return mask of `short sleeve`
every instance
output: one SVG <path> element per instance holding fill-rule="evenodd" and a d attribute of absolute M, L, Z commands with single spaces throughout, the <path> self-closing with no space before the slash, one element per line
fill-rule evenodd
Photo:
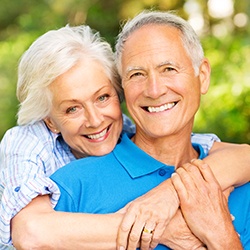
<path fill-rule="evenodd" d="M 124 114 L 123 115 L 123 132 L 130 134 L 130 133 L 134 134 L 136 129 L 135 130 L 135 126 L 129 117 Z"/>
<path fill-rule="evenodd" d="M 210 150 L 215 142 L 220 142 L 220 139 L 214 134 L 208 134 L 192 133 L 191 136 L 191 142 L 195 144 L 199 144 L 201 145 L 203 149 L 205 154 L 207 155 Z"/>

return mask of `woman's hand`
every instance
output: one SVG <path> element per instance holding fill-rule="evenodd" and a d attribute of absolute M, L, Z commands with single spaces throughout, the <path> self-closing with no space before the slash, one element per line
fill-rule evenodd
<path fill-rule="evenodd" d="M 179 206 L 179 202 L 178 197 L 170 179 L 165 181 L 155 188 L 150 191 L 146 194 L 140 197 L 128 204 L 125 208 L 120 211 L 124 213 L 124 217 L 118 231 L 117 245 L 119 250 L 123 249 L 134 250 L 138 246 L 142 250 L 152 249 L 156 247 L 159 243 L 166 226 L 175 214 Z"/>

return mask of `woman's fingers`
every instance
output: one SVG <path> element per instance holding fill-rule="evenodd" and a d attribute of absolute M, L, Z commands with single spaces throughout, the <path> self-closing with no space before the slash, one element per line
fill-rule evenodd
<path fill-rule="evenodd" d="M 126 206 L 126 210 L 122 210 L 125 214 L 118 231 L 117 244 L 117 249 L 122 249 L 121 247 L 130 250 L 135 249 L 139 246 L 143 250 L 154 248 L 158 245 L 162 235 L 165 229 L 166 224 L 170 221 L 175 214 L 179 206 L 179 202 L 178 197 L 170 179 L 155 188 L 144 195 L 138 198 L 129 204 L 129 206 Z"/>

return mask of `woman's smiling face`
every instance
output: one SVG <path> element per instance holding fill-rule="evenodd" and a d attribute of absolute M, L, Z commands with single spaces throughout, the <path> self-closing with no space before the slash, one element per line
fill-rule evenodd
<path fill-rule="evenodd" d="M 112 151 L 116 144 L 122 130 L 122 116 L 119 99 L 115 89 L 112 84 L 103 67 L 100 63 L 92 59 L 83 59 L 75 66 L 65 73 L 60 76 L 49 86 L 53 96 L 52 103 L 52 109 L 49 116 L 44 120 L 52 132 L 61 133 L 65 141 L 70 147 L 76 158 L 80 158 L 89 155 L 95 155 L 97 156 L 106 154 Z"/>

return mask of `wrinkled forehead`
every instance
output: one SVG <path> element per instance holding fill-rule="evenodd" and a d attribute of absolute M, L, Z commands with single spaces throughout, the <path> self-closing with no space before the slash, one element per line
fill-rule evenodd
<path fill-rule="evenodd" d="M 138 40 L 138 38 L 143 38 L 143 42 L 147 44 L 148 38 L 154 38 L 156 43 L 158 39 L 176 39 L 176 33 L 181 41 L 183 35 L 181 30 L 174 26 L 167 24 L 149 23 L 151 24 L 145 24 L 139 27 L 134 30 L 128 35 L 124 41 L 124 46 L 131 40 L 136 43 Z"/>
<path fill-rule="evenodd" d="M 180 59 L 187 55 L 186 51 L 183 45 L 181 31 L 174 27 L 169 26 L 157 25 L 145 25 L 131 33 L 124 45 L 124 49 L 122 55 L 122 64 L 123 68 L 129 64 L 137 64 L 137 62 L 149 61 L 153 62 L 155 59 L 157 64 L 162 63 L 167 60 L 168 61 L 182 60 Z"/>
<path fill-rule="evenodd" d="M 132 32 L 126 40 L 124 44 L 124 48 L 122 54 L 124 55 L 132 51 L 136 51 L 140 48 L 157 50 L 157 48 L 163 47 L 165 43 L 165 48 L 167 48 L 177 46 L 183 46 L 182 38 L 182 34 L 180 30 L 174 27 L 166 25 L 153 24 L 149 24 L 141 27 Z"/>

